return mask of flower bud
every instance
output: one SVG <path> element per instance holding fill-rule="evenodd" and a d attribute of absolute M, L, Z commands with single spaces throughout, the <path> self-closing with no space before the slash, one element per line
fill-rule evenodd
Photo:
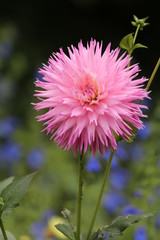
<path fill-rule="evenodd" d="M 145 22 L 148 18 L 149 17 L 142 18 L 144 19 L 138 19 L 134 14 L 133 17 L 135 21 L 131 21 L 131 23 L 132 25 L 138 27 L 136 26 L 140 25 L 140 30 L 143 30 L 144 27 L 150 24 Z"/>

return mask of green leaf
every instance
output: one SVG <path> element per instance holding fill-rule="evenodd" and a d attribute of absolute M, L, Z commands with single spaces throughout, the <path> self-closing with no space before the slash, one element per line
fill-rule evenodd
<path fill-rule="evenodd" d="M 2 197 L 0 197 L 0 217 L 2 213 L 2 209 L 4 205 L 4 202 Z"/>
<path fill-rule="evenodd" d="M 4 202 L 2 197 L 0 197 L 0 205 L 4 205 Z"/>
<path fill-rule="evenodd" d="M 121 233 L 127 228 L 132 225 L 139 222 L 139 221 L 144 219 L 150 217 L 154 216 L 156 213 L 150 213 L 146 214 L 138 214 L 126 216 L 120 216 L 115 219 L 110 225 L 104 227 L 103 229 L 106 230 L 113 230 L 117 232 L 115 233 L 120 233 L 120 235 L 122 235 Z"/>
<path fill-rule="evenodd" d="M 133 15 L 133 17 L 136 23 L 138 21 L 138 17 L 135 15 Z"/>
<path fill-rule="evenodd" d="M 68 220 L 69 223 L 71 219 L 71 212 L 67 209 L 66 208 L 62 211 L 61 212 L 64 217 L 64 218 Z"/>
<path fill-rule="evenodd" d="M 122 38 L 122 40 L 120 42 L 120 47 L 123 49 L 127 50 L 128 52 L 132 52 L 133 44 L 133 34 L 131 33 Z"/>
<path fill-rule="evenodd" d="M 134 224 L 139 222 L 139 221 L 144 219 L 150 217 L 154 216 L 156 213 L 150 213 L 146 214 L 138 214 L 126 216 L 120 216 L 116 218 L 116 219 L 112 221 L 112 223 L 101 228 L 95 233 L 92 235 L 91 240 L 102 240 L 100 239 L 107 240 L 113 240 L 117 238 L 118 236 L 122 236 L 124 231 L 129 227 Z"/>
<path fill-rule="evenodd" d="M 71 224 L 67 223 L 63 224 L 59 224 L 55 225 L 56 228 L 67 237 L 71 240 L 75 240 L 75 235 L 72 227 Z"/>
<path fill-rule="evenodd" d="M 76 230 L 75 225 L 74 227 L 71 223 L 71 212 L 67 209 L 65 209 L 61 212 L 64 217 L 67 221 L 67 223 L 61 224 L 57 224 L 55 227 L 66 236 L 70 239 L 73 240 L 77 239 L 76 238 L 75 235 L 76 237 Z"/>
<path fill-rule="evenodd" d="M 1 192 L 14 180 L 14 177 L 10 177 L 0 182 L 0 194 L 1 196 Z"/>
<path fill-rule="evenodd" d="M 6 233 L 8 240 L 16 240 L 16 238 L 12 235 L 14 234 L 12 234 L 8 231 L 6 231 Z M 1 229 L 0 230 L 0 240 L 4 240 L 4 238 L 2 234 Z"/>
<path fill-rule="evenodd" d="M 132 21 L 131 20 L 131 24 L 136 27 L 137 26 L 136 22 Z"/>
<path fill-rule="evenodd" d="M 33 173 L 26 176 L 20 178 L 16 178 L 2 191 L 1 196 L 3 199 L 4 204 L 3 209 L 3 214 L 5 211 L 9 211 L 18 206 L 20 201 L 26 192 L 31 181 L 35 174 L 36 173 Z"/>
<path fill-rule="evenodd" d="M 137 48 L 148 48 L 148 47 L 139 43 L 138 43 L 133 46 L 133 50 L 135 50 Z"/>

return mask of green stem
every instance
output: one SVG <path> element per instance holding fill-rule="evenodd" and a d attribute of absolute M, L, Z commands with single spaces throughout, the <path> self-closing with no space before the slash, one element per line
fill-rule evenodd
<path fill-rule="evenodd" d="M 150 78 L 146 87 L 146 91 L 147 90 L 149 89 L 152 82 L 158 69 L 160 65 L 160 58 L 159 58 L 155 67 L 152 73 Z"/>
<path fill-rule="evenodd" d="M 1 218 L 0 219 L 0 226 L 2 233 L 2 234 L 4 238 L 4 240 L 8 240 L 4 226 Z"/>
<path fill-rule="evenodd" d="M 79 183 L 78 190 L 78 195 L 77 210 L 77 230 L 76 239 L 79 240 L 80 240 L 81 226 L 81 206 L 82 198 L 83 192 L 82 194 L 83 180 L 82 176 L 83 174 L 83 164 L 82 160 L 83 156 L 83 151 L 81 155 L 80 153 L 79 163 L 78 176 L 79 174 L 78 185 Z"/>
<path fill-rule="evenodd" d="M 133 47 L 135 45 L 136 37 L 137 39 L 138 32 L 140 28 L 140 24 L 139 23 L 136 29 L 136 31 L 134 35 L 133 42 Z"/>
<path fill-rule="evenodd" d="M 133 38 L 133 46 L 131 47 L 134 47 L 135 43 L 138 33 L 138 32 L 140 28 L 140 24 L 138 24 Z M 130 58 L 132 54 L 132 52 L 133 50 L 129 51 L 128 52 Z M 128 68 L 130 66 L 131 62 L 129 62 L 127 66 Z"/>
<path fill-rule="evenodd" d="M 94 214 L 93 215 L 93 216 L 89 230 L 87 235 L 86 240 L 89 240 L 92 230 L 94 225 L 98 210 L 100 206 L 102 198 L 104 191 L 105 186 L 107 181 L 110 170 L 111 165 L 114 154 L 114 150 L 113 152 L 111 152 L 109 160 L 107 164 L 107 165 L 104 177 L 100 191 L 99 196 L 97 202 L 97 203 Z"/>
<path fill-rule="evenodd" d="M 155 67 L 152 73 L 150 78 L 146 87 L 147 92 L 148 91 L 155 76 L 158 69 L 160 65 L 160 58 L 159 58 Z M 141 104 L 143 100 L 139 100 L 139 104 Z"/>

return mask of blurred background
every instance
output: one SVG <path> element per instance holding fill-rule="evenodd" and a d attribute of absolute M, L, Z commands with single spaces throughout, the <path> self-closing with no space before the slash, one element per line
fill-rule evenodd
<path fill-rule="evenodd" d="M 69 208 L 73 213 L 73 222 L 75 218 L 75 205 L 77 185 L 77 160 L 73 157 L 72 152 L 65 152 L 60 149 L 41 132 L 42 124 L 35 122 L 36 113 L 30 103 L 36 101 L 33 96 L 34 92 L 34 80 L 41 77 L 38 70 L 48 59 L 52 52 L 57 52 L 61 46 L 65 50 L 72 44 L 76 46 L 81 38 L 84 44 L 92 38 L 103 42 L 105 48 L 110 41 L 113 49 L 117 47 L 123 36 L 135 31 L 134 27 L 129 23 L 133 20 L 133 13 L 139 18 L 149 17 L 148 22 L 151 24 L 138 34 L 137 42 L 147 45 L 149 49 L 139 49 L 134 52 L 134 61 L 138 62 L 142 70 L 141 74 L 149 78 L 159 57 L 160 47 L 159 9 L 156 1 L 124 0 L 55 0 L 51 2 L 47 1 L 1 1 L 0 12 L 0 181 L 10 176 L 21 176 L 38 170 L 38 174 L 33 181 L 29 190 L 23 200 L 21 206 L 14 211 L 13 215 L 6 218 L 5 224 L 7 229 L 15 234 L 18 240 L 45 240 L 57 238 L 57 234 L 51 224 L 56 218 L 64 207 Z M 108 223 L 119 214 L 123 215 L 144 212 L 158 211 L 160 207 L 160 128 L 159 124 L 160 120 L 159 77 L 159 70 L 151 87 L 152 100 L 145 103 L 150 107 L 147 113 L 149 117 L 145 123 L 146 128 L 138 133 L 136 140 L 131 144 L 121 142 L 113 162 L 108 187 L 102 203 L 102 207 L 96 223 L 95 228 Z M 94 157 L 88 153 L 85 160 L 84 176 L 85 180 L 84 189 L 84 205 L 83 209 L 84 215 L 82 226 L 85 231 L 93 209 L 108 156 L 105 152 L 103 157 L 98 156 Z M 141 223 L 125 232 L 124 239 L 146 240 L 151 239 L 157 239 L 160 229 L 160 214 L 155 217 Z"/>

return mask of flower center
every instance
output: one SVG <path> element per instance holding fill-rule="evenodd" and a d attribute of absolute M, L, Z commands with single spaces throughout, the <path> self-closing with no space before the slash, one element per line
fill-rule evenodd
<path fill-rule="evenodd" d="M 97 100 L 98 94 L 98 89 L 93 84 L 89 83 L 87 83 L 83 89 L 83 94 L 86 99 L 87 100 L 89 100 L 86 102 L 91 102 L 93 100 Z"/>
<path fill-rule="evenodd" d="M 80 101 L 82 105 L 87 104 L 93 104 L 97 102 L 99 93 L 97 84 L 94 76 L 86 75 L 88 76 L 82 76 L 78 79 L 75 82 L 74 90 L 76 98 L 78 98 Z"/>

